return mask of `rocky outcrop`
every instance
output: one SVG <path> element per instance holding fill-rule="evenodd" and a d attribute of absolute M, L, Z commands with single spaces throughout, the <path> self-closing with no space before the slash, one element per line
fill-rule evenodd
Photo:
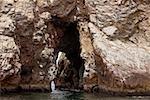
<path fill-rule="evenodd" d="M 80 22 L 79 25 L 80 29 L 79 27 L 80 36 L 81 50 L 81 54 L 80 54 L 82 58 L 84 61 L 84 65 L 83 80 L 83 84 L 84 90 L 89 91 L 91 91 L 92 88 L 97 85 L 98 81 L 97 71 L 96 68 L 94 54 L 95 56 L 94 51 L 94 49 L 92 43 L 91 37 L 92 39 L 92 37 L 89 30 L 87 24 L 89 23 L 85 22 Z"/>
<path fill-rule="evenodd" d="M 94 92 L 94 91 L 126 94 L 127 93 L 135 94 L 138 93 L 145 93 L 149 94 L 150 88 L 150 46 L 150 32 L 149 28 L 150 22 L 150 13 L 149 0 L 72 0 L 0 0 L 0 78 L 1 90 L 5 91 L 13 88 L 29 90 L 40 90 L 41 91 L 50 90 L 49 84 L 53 79 L 56 83 L 56 87 L 74 89 L 83 89 L 86 91 Z M 63 52 L 65 56 L 64 58 L 58 60 L 58 56 L 59 52 Z"/>
<path fill-rule="evenodd" d="M 149 28 L 146 26 L 149 25 L 149 5 L 148 0 L 135 1 L 125 0 L 117 0 L 119 1 L 111 0 L 100 0 L 102 1 L 96 0 L 86 0 L 86 3 L 89 9 L 90 17 L 90 21 L 88 24 L 88 26 L 92 35 L 93 44 L 96 63 L 97 72 L 98 78 L 98 82 L 99 88 L 103 89 L 107 91 L 122 92 L 127 92 L 131 93 L 138 92 L 146 92 L 150 90 L 150 76 L 149 78 L 150 72 L 150 68 L 149 70 L 150 62 L 150 43 L 149 39 L 150 35 Z"/>
<path fill-rule="evenodd" d="M 32 90 L 41 89 L 42 91 L 51 89 L 50 88 L 49 84 L 52 79 L 58 78 L 56 74 L 58 74 L 57 70 L 56 63 L 57 56 L 59 51 L 63 51 L 67 54 L 67 58 L 72 62 L 71 69 L 74 73 L 71 73 L 69 77 L 73 79 L 74 78 L 77 80 L 71 84 L 71 88 L 77 87 L 79 83 L 79 76 L 77 71 L 81 64 L 79 39 L 78 36 L 78 31 L 76 28 L 77 25 L 76 22 L 78 18 L 82 13 L 81 9 L 77 14 L 77 5 L 79 4 L 80 8 L 84 7 L 82 5 L 82 1 L 70 0 L 65 1 L 63 0 L 54 0 L 56 1 L 50 0 L 51 1 L 43 0 L 1 0 L 0 3 L 0 37 L 1 44 L 0 53 L 1 57 L 0 62 L 0 81 L 2 92 L 9 89 L 6 87 L 10 87 L 10 90 L 16 88 L 16 87 L 20 89 L 27 90 Z M 65 84 L 65 80 L 61 85 Z M 76 56 L 71 57 L 72 54 Z M 79 66 L 75 64 L 80 63 Z M 77 66 L 77 68 L 73 68 Z"/>
<path fill-rule="evenodd" d="M 19 50 L 15 43 L 13 38 L 1 35 L 0 38 L 0 61 L 1 65 L 0 74 L 0 79 L 1 79 L 0 81 L 2 82 L 1 85 L 6 85 L 10 83 L 14 85 L 19 83 L 20 79 L 20 75 L 21 63 L 18 61 L 20 61 L 19 56 Z"/>
<path fill-rule="evenodd" d="M 49 83 L 55 76 L 55 63 L 56 57 L 55 53 L 56 51 L 54 50 L 57 46 L 59 42 L 60 41 L 56 41 L 61 37 L 62 33 L 62 30 L 58 28 L 55 28 L 53 24 L 51 23 L 50 12 L 46 11 L 47 10 L 40 11 L 40 10 L 45 8 L 45 4 L 46 2 L 44 0 L 39 3 L 38 1 L 26 0 L 27 1 L 21 0 L 1 0 L 1 15 L 0 19 L 1 19 L 0 25 L 1 31 L 1 66 L 0 71 L 1 75 L 0 79 L 2 89 L 3 88 L 8 87 L 15 88 L 19 86 L 26 89 L 38 88 L 45 89 L 49 90 Z"/>

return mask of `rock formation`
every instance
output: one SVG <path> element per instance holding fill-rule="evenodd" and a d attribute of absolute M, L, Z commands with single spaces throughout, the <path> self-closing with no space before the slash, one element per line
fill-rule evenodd
<path fill-rule="evenodd" d="M 94 50 L 96 65 L 96 69 L 98 77 L 98 85 L 101 89 L 109 91 L 122 92 L 127 92 L 131 93 L 140 92 L 147 92 L 149 91 L 150 77 L 149 78 L 150 70 L 149 68 L 150 64 L 150 32 L 148 27 L 150 19 L 149 10 L 149 0 L 136 0 L 138 1 L 132 0 L 117 0 L 119 1 L 111 0 L 86 0 L 86 4 L 88 7 L 89 11 L 90 21 L 88 24 L 89 29 L 92 36 L 92 41 Z"/>
<path fill-rule="evenodd" d="M 52 80 L 56 81 L 56 87 L 72 89 L 83 89 L 86 91 L 92 92 L 96 91 L 109 93 L 134 94 L 150 94 L 150 28 L 149 30 L 150 22 L 150 0 L 0 0 L 0 86 L 0 92 L 5 92 L 14 90 L 37 91 L 50 91 L 50 83 Z M 59 52 L 64 52 L 65 56 L 59 65 L 57 61 Z"/>

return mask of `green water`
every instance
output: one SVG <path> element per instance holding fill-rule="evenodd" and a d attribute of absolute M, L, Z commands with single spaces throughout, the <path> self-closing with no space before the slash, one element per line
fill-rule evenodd
<path fill-rule="evenodd" d="M 16 94 L 2 95 L 0 96 L 0 100 L 150 100 L 150 97 L 148 96 L 143 96 L 145 97 L 140 96 L 124 97 L 119 97 L 103 96 L 97 95 L 85 93 L 79 93 L 64 91 L 58 91 L 60 92 L 50 93 L 22 93 Z"/>

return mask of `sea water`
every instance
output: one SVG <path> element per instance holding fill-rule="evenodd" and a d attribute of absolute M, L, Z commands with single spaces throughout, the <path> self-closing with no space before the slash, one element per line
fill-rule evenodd
<path fill-rule="evenodd" d="M 150 96 L 131 96 L 121 97 L 117 96 L 119 97 L 115 96 L 116 97 L 110 96 L 105 96 L 97 94 L 78 92 L 62 91 L 58 91 L 58 89 L 55 93 L 51 92 L 53 93 L 25 93 L 9 94 L 1 95 L 0 98 L 0 100 L 150 100 Z"/>

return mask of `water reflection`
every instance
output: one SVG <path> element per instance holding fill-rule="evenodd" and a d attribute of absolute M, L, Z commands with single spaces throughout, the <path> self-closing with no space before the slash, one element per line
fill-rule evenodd
<path fill-rule="evenodd" d="M 149 96 L 145 97 L 147 96 L 141 97 L 142 96 L 127 97 L 109 97 L 91 94 L 83 93 L 70 92 L 66 91 L 57 91 L 54 93 L 30 93 L 16 94 L 2 95 L 0 96 L 0 100 L 150 100 L 150 98 Z"/>

